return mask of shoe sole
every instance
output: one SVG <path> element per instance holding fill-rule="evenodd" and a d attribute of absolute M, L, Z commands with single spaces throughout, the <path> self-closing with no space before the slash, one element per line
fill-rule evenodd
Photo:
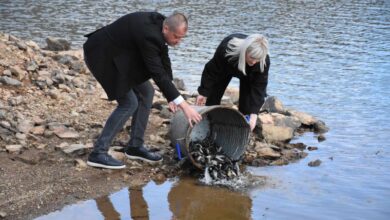
<path fill-rule="evenodd" d="M 152 164 L 154 163 L 158 163 L 162 161 L 163 160 L 161 157 L 161 159 L 157 161 L 149 160 L 145 158 L 141 157 L 128 155 L 126 152 L 125 155 L 128 159 L 137 160 L 141 160 Z"/>
<path fill-rule="evenodd" d="M 127 166 L 124 165 L 120 166 L 112 166 L 101 164 L 88 161 L 87 160 L 87 165 L 94 167 L 102 168 L 111 169 L 123 169 Z"/>

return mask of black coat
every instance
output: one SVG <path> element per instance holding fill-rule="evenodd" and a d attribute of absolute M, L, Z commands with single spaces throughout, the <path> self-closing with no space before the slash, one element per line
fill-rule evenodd
<path fill-rule="evenodd" d="M 180 95 L 172 82 L 172 72 L 170 59 L 168 55 L 168 48 L 162 33 L 162 29 L 164 16 L 156 12 L 136 12 L 124 16 L 112 23 L 87 35 L 88 39 L 84 45 L 84 50 L 85 60 L 91 72 L 102 86 L 107 94 L 110 100 L 117 99 L 126 94 L 131 88 L 152 78 L 160 89 L 166 98 L 171 101 Z"/>
<path fill-rule="evenodd" d="M 241 104 L 246 105 L 239 108 L 246 109 L 245 115 L 246 114 L 252 113 L 257 114 L 264 102 L 266 95 L 266 91 L 268 80 L 268 75 L 270 64 L 270 59 L 268 54 L 266 58 L 266 65 L 263 72 L 260 71 L 260 64 L 258 63 L 252 66 L 246 65 L 246 76 L 238 69 L 238 60 L 229 60 L 229 57 L 226 57 L 226 52 L 229 41 L 234 37 L 243 39 L 247 37 L 247 35 L 239 34 L 232 34 L 225 38 L 218 47 L 213 57 L 205 66 L 202 74 L 201 83 L 198 89 L 199 94 L 208 97 L 213 89 L 218 83 L 220 81 L 222 81 L 228 77 L 236 77 L 240 79 L 240 83 L 245 82 L 250 82 L 246 85 L 249 87 L 249 98 L 245 98 L 246 102 Z"/>

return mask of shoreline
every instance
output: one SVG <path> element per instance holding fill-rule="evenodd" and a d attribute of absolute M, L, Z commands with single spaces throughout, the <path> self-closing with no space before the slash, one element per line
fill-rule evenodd
<path fill-rule="evenodd" d="M 167 135 L 172 114 L 169 110 L 165 99 L 156 87 L 152 110 L 145 137 L 146 144 L 163 155 L 164 160 L 161 165 L 154 166 L 140 162 L 126 160 L 127 169 L 115 171 L 98 169 L 87 166 L 85 162 L 88 154 L 107 117 L 116 106 L 115 102 L 107 101 L 104 92 L 87 69 L 83 61 L 81 50 L 55 51 L 41 49 L 35 42 L 21 40 L 14 36 L 0 33 L 0 160 L 2 160 L 0 190 L 0 213 L 4 213 L 0 219 L 30 219 L 60 209 L 65 205 L 111 193 L 125 187 L 143 185 L 151 180 L 162 182 L 169 178 L 193 174 L 193 166 L 183 170 L 174 158 L 175 154 Z M 289 144 L 291 139 L 306 131 L 317 131 L 319 141 L 325 140 L 323 134 L 328 130 L 325 123 L 306 113 L 287 108 L 275 97 L 269 97 L 263 108 L 269 112 L 259 115 L 257 127 L 252 135 L 242 162 L 244 166 L 263 166 L 286 165 L 291 162 L 306 157 L 307 146 L 303 143 Z M 118 159 L 125 160 L 124 154 L 119 149 L 127 144 L 130 121 L 125 126 L 115 139 L 109 153 Z M 238 90 L 230 87 L 225 94 L 223 101 L 224 106 L 234 107 L 238 99 Z M 196 96 L 185 90 L 180 91 L 189 103 L 193 104 Z M 273 124 L 269 125 L 262 124 L 262 118 L 272 118 Z M 186 86 L 182 80 L 176 80 L 175 84 L 182 89 Z"/>

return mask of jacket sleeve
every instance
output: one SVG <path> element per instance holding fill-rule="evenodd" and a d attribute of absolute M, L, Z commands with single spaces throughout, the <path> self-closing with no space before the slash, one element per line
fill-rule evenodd
<path fill-rule="evenodd" d="M 218 79 L 218 75 L 219 69 L 215 58 L 214 56 L 205 66 L 202 75 L 201 79 L 201 83 L 199 87 L 198 88 L 198 93 L 203 96 L 208 97 L 210 94 L 213 87 L 214 86 Z"/>
<path fill-rule="evenodd" d="M 250 102 L 250 105 L 249 110 L 251 114 L 258 114 L 259 111 L 263 104 L 264 104 L 265 98 L 267 96 L 266 92 L 268 81 L 268 74 L 270 66 L 270 61 L 269 56 L 267 56 L 266 61 L 266 65 L 264 69 L 264 72 L 260 72 L 260 70 L 256 71 L 253 75 L 253 77 L 251 80 Z"/>
<path fill-rule="evenodd" d="M 141 50 L 142 58 L 147 69 L 147 70 L 151 75 L 151 77 L 159 88 L 168 101 L 168 102 L 172 101 L 180 95 L 180 94 L 174 85 L 172 81 L 172 75 L 171 70 L 166 70 L 167 66 L 169 68 L 171 66 L 163 63 L 168 61 L 167 60 L 163 61 L 163 57 L 168 55 L 162 53 L 168 53 L 168 51 L 163 49 L 158 43 L 151 40 L 145 39 L 142 43 Z"/>

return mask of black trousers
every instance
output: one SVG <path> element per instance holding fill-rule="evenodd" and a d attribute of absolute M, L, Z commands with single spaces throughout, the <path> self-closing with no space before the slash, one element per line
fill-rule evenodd
<path fill-rule="evenodd" d="M 208 106 L 215 105 L 219 105 L 221 102 L 221 100 L 226 89 L 232 78 L 232 76 L 229 76 L 219 80 L 216 84 L 214 84 L 213 88 L 210 94 L 207 98 L 206 105 Z M 240 78 L 239 95 L 239 105 L 238 107 L 240 112 L 245 115 L 250 113 L 249 109 L 251 96 L 250 98 L 250 88 L 251 84 L 247 78 Z"/>

